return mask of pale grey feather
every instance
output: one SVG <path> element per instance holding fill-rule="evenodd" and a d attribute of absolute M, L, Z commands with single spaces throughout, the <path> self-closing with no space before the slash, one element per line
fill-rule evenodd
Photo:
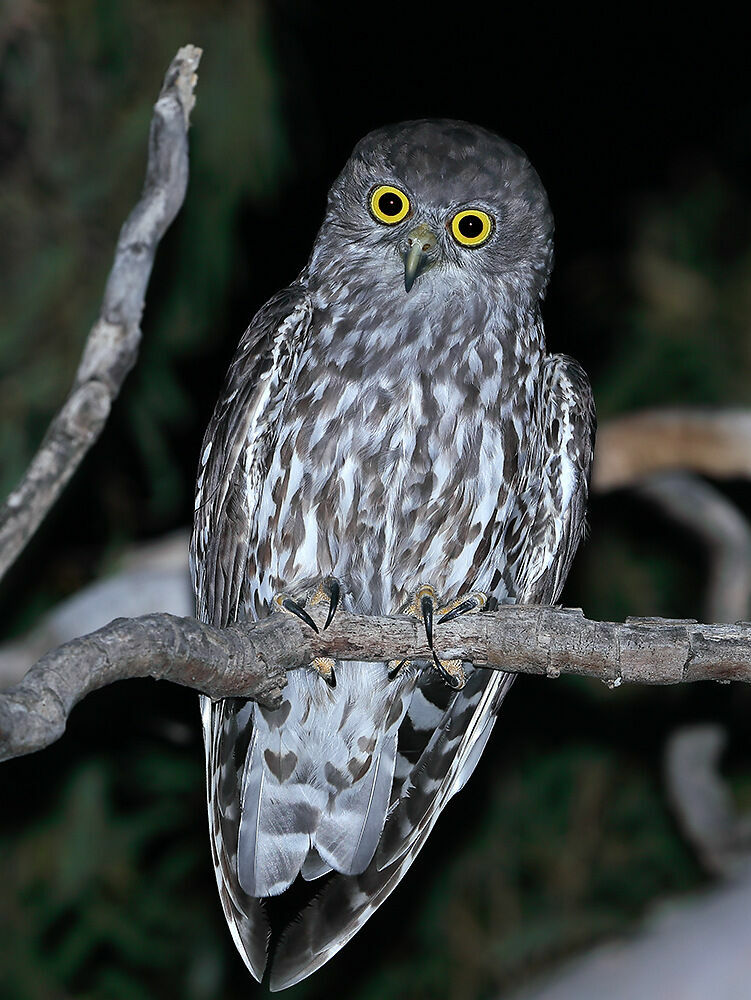
<path fill-rule="evenodd" d="M 313 881 L 331 872 L 332 867 L 324 862 L 316 850 L 310 850 L 301 869 L 300 873 L 304 880 L 309 881 Z"/>

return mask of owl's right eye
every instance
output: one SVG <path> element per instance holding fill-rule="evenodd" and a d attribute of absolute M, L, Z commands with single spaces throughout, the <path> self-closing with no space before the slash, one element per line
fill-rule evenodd
<path fill-rule="evenodd" d="M 402 221 L 410 212 L 410 202 L 406 194 L 395 187 L 388 185 L 379 185 L 371 192 L 370 201 L 370 211 L 379 222 L 389 225 Z"/>

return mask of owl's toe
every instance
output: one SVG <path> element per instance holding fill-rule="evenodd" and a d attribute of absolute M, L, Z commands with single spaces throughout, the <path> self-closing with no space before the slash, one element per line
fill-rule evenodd
<path fill-rule="evenodd" d="M 405 607 L 404 613 L 413 617 L 422 619 L 425 629 L 428 647 L 433 650 L 433 627 L 435 610 L 441 604 L 433 587 L 429 585 L 421 585 L 417 590 L 410 604 Z"/>
<path fill-rule="evenodd" d="M 274 609 L 295 615 L 317 633 L 329 627 L 340 604 L 342 591 L 339 581 L 333 577 L 329 576 L 322 579 L 315 585 L 294 596 L 288 593 L 280 593 L 275 595 L 272 600 Z M 321 622 L 322 615 L 313 610 L 324 604 L 328 604 L 325 620 Z"/>
<path fill-rule="evenodd" d="M 484 609 L 488 602 L 487 595 L 480 591 L 470 593 L 443 605 L 434 588 L 429 585 L 420 585 L 410 603 L 403 608 L 404 613 L 423 621 L 428 646 L 432 654 L 433 665 L 448 686 L 455 690 L 461 689 L 467 681 L 461 659 L 441 659 L 434 649 L 434 624 L 445 624 L 464 614 L 475 613 Z M 409 661 L 392 661 L 389 665 L 389 677 L 394 678 Z"/>
<path fill-rule="evenodd" d="M 301 603 L 296 600 L 287 594 L 282 593 L 274 596 L 273 601 L 276 609 L 296 616 L 311 628 L 315 633 L 319 633 L 318 626 L 305 609 L 304 605 L 305 601 Z"/>
<path fill-rule="evenodd" d="M 388 664 L 388 678 L 392 680 L 405 668 L 409 666 L 411 662 L 409 659 L 402 659 L 400 660 L 391 660 Z"/>
<path fill-rule="evenodd" d="M 470 594 L 464 597 L 458 598 L 437 612 L 439 625 L 450 621 L 464 614 L 471 613 L 476 613 L 485 609 L 488 603 L 488 597 L 484 592 L 478 591 Z"/>
<path fill-rule="evenodd" d="M 465 686 L 466 682 L 466 675 L 463 668 L 463 664 L 461 659 L 440 659 L 434 652 L 433 657 L 435 668 L 446 684 L 453 690 L 459 690 Z"/>
<path fill-rule="evenodd" d="M 314 606 L 323 602 L 327 601 L 329 605 L 325 622 L 323 625 L 324 630 L 329 627 L 332 621 L 340 602 L 341 596 L 341 586 L 336 578 L 330 576 L 322 579 L 309 602 Z"/>
<path fill-rule="evenodd" d="M 332 688 L 336 688 L 335 661 L 329 657 L 315 657 L 310 665 L 326 682 Z"/>

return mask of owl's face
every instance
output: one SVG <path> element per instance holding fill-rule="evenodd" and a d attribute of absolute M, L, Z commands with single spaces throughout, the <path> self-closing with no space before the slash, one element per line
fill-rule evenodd
<path fill-rule="evenodd" d="M 348 274 L 394 289 L 394 295 L 447 294 L 488 290 L 503 284 L 536 300 L 543 294 L 552 262 L 553 220 L 542 183 L 522 152 L 515 146 L 475 125 L 445 120 L 426 120 L 385 127 L 369 134 L 357 146 L 330 192 L 326 218 L 314 249 L 311 266 Z"/>

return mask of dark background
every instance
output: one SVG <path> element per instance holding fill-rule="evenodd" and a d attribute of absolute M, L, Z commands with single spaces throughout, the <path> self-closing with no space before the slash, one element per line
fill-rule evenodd
<path fill-rule="evenodd" d="M 746 33 L 714 9 L 703 17 L 616 7 L 575 17 L 567 7 L 459 4 L 447 15 L 426 2 L 362 9 L 337 4 L 120 0 L 7 0 L 0 10 L 0 487 L 11 489 L 68 389 L 86 333 L 96 315 L 118 230 L 141 187 L 150 109 L 178 45 L 191 42 L 204 48 L 191 133 L 191 180 L 184 208 L 160 249 L 147 300 L 142 353 L 99 443 L 0 591 L 3 634 L 21 634 L 48 607 L 116 566 L 124 547 L 189 523 L 199 442 L 237 339 L 255 309 L 303 267 L 324 208 L 326 190 L 359 137 L 376 125 L 422 115 L 465 118 L 498 131 L 526 149 L 548 190 L 557 221 L 557 262 L 545 310 L 549 345 L 577 356 L 591 374 L 601 420 L 648 404 L 749 404 L 751 285 L 751 111 Z M 700 885 L 704 878 L 669 816 L 660 776 L 661 751 L 668 734 L 687 720 L 720 720 L 732 734 L 728 766 L 740 799 L 749 799 L 748 694 L 740 687 L 610 691 L 586 682 L 524 680 L 516 685 L 491 745 L 459 805 L 452 804 L 401 889 L 341 955 L 291 996 L 491 997 L 604 934 L 629 927 L 653 900 Z M 75 711 L 61 743 L 0 770 L 0 987 L 5 998 L 233 998 L 260 993 L 243 968 L 220 914 L 206 840 L 201 746 L 194 695 L 181 689 L 145 682 L 120 685 L 91 697 Z M 580 553 L 565 598 L 596 618 L 651 614 L 700 617 L 705 565 L 698 544 L 626 492 L 592 500 L 590 538 Z M 745 483 L 722 486 L 743 508 L 751 499 Z"/>

